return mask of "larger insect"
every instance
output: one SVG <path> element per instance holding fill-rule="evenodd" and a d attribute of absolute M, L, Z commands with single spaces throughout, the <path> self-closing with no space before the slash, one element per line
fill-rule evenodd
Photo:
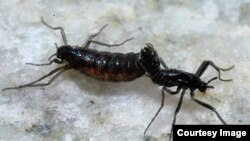
<path fill-rule="evenodd" d="M 50 65 L 54 63 L 60 64 L 65 63 L 66 65 L 57 68 L 49 72 L 47 75 L 43 76 L 37 80 L 26 84 L 13 87 L 4 88 L 3 90 L 14 89 L 18 89 L 28 87 L 33 87 L 46 86 L 50 84 L 54 81 L 56 77 L 67 70 L 72 69 L 78 70 L 83 73 L 102 81 L 111 81 L 115 82 L 126 81 L 131 81 L 145 74 L 144 70 L 139 63 L 139 59 L 140 53 L 134 53 L 132 52 L 124 54 L 122 53 L 115 53 L 93 50 L 95 49 L 89 49 L 90 43 L 92 43 L 108 47 L 118 46 L 122 45 L 128 41 L 132 40 L 133 38 L 128 39 L 118 44 L 109 44 L 93 40 L 93 38 L 100 34 L 101 32 L 107 25 L 103 26 L 96 34 L 91 35 L 85 43 L 81 46 L 74 46 L 68 45 L 66 36 L 63 27 L 53 27 L 46 23 L 41 17 L 41 22 L 49 28 L 55 30 L 60 30 L 64 45 L 59 47 L 55 44 L 57 48 L 57 52 L 50 57 L 49 56 L 50 63 L 40 64 L 28 63 L 26 64 L 37 66 L 41 66 Z M 53 77 L 46 83 L 37 83 L 50 76 Z M 52 57 L 57 56 L 54 58 Z"/>
<path fill-rule="evenodd" d="M 171 139 L 173 131 L 173 125 L 175 125 L 177 115 L 180 110 L 185 92 L 188 88 L 190 91 L 191 99 L 202 106 L 203 106 L 209 109 L 214 112 L 219 119 L 223 124 L 227 124 L 226 123 L 214 107 L 195 98 L 194 95 L 194 91 L 197 89 L 202 92 L 205 93 L 208 88 L 214 88 L 214 87 L 207 84 L 214 80 L 218 77 L 214 77 L 207 82 L 202 81 L 200 78 L 204 72 L 205 72 L 209 65 L 213 67 L 218 73 L 218 76 L 219 80 L 224 81 L 232 81 L 232 79 L 222 79 L 221 76 L 220 71 L 227 71 L 233 68 L 234 66 L 224 69 L 217 66 L 211 61 L 209 60 L 203 61 L 203 62 L 199 67 L 197 71 L 194 74 L 180 70 L 174 69 L 169 69 L 168 67 L 162 59 L 158 56 L 157 52 L 153 49 L 153 45 L 149 43 L 147 43 L 147 47 L 142 50 L 141 52 L 140 61 L 141 65 L 144 69 L 146 72 L 147 76 L 148 76 L 152 79 L 153 83 L 154 83 L 160 86 L 163 86 L 162 91 L 162 96 L 161 105 L 157 112 L 148 125 L 144 132 L 145 135 L 147 131 L 152 123 L 159 113 L 163 107 L 164 106 L 165 92 L 169 93 L 169 94 L 173 95 L 177 94 L 182 90 L 178 105 L 175 111 L 173 120 L 172 125 L 171 132 L 169 140 L 171 141 Z M 172 91 L 169 87 L 177 87 L 176 91 Z M 165 69 L 160 69 L 160 64 L 162 64 L 164 68 Z"/>

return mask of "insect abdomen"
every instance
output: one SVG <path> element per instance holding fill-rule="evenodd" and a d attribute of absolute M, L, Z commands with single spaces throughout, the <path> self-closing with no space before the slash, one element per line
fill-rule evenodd
<path fill-rule="evenodd" d="M 145 74 L 145 72 L 140 65 L 138 61 L 139 55 L 138 53 L 128 53 L 126 54 L 120 53 L 100 52 L 95 50 L 89 49 L 84 49 L 80 48 L 82 49 L 75 49 L 75 50 L 74 54 L 71 54 L 71 59 L 67 59 L 67 62 L 68 60 L 70 66 L 77 70 L 79 70 L 83 73 L 102 81 L 112 81 L 116 82 L 123 81 L 131 81 Z"/>

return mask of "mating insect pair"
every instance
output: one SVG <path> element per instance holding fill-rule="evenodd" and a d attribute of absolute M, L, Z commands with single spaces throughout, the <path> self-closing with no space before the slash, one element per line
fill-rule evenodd
<path fill-rule="evenodd" d="M 111 81 L 115 82 L 126 81 L 131 81 L 144 75 L 145 74 L 152 79 L 153 83 L 163 87 L 162 90 L 162 98 L 160 107 L 148 125 L 144 132 L 144 135 L 152 123 L 164 106 L 165 92 L 174 95 L 182 91 L 178 105 L 175 112 L 172 124 L 173 126 L 175 124 L 177 115 L 180 110 L 185 92 L 189 88 L 192 100 L 201 105 L 213 111 L 223 124 L 227 124 L 226 123 L 219 114 L 214 107 L 195 98 L 194 95 L 194 90 L 198 89 L 199 91 L 204 92 L 209 88 L 215 88 L 207 84 L 218 78 L 216 76 L 207 82 L 202 81 L 200 78 L 210 64 L 218 73 L 219 80 L 224 81 L 231 81 L 231 79 L 227 80 L 221 78 L 220 71 L 227 71 L 233 68 L 235 66 L 225 69 L 223 69 L 217 66 L 211 61 L 204 61 L 195 73 L 190 73 L 174 69 L 169 69 L 167 65 L 154 49 L 152 44 L 146 43 L 147 47 L 143 48 L 140 53 L 135 53 L 131 52 L 126 54 L 120 53 L 100 52 L 89 48 L 90 44 L 92 43 L 108 47 L 120 46 L 134 38 L 128 39 L 118 44 L 109 44 L 93 40 L 97 36 L 98 36 L 107 25 L 103 26 L 97 33 L 90 36 L 82 46 L 74 46 L 68 45 L 66 36 L 63 27 L 53 27 L 47 23 L 41 18 L 42 23 L 46 25 L 49 28 L 55 30 L 60 30 L 64 45 L 59 47 L 56 43 L 57 52 L 48 58 L 49 62 L 42 64 L 26 63 L 30 65 L 39 66 L 51 65 L 52 63 L 65 64 L 64 66 L 55 69 L 51 71 L 46 75 L 33 82 L 15 87 L 4 88 L 3 90 L 18 89 L 28 87 L 35 87 L 46 86 L 50 84 L 62 73 L 70 69 L 74 69 L 102 81 Z M 52 76 L 50 80 L 46 83 L 37 83 L 50 76 Z M 169 87 L 176 87 L 177 87 L 176 91 L 169 90 Z M 170 141 L 172 136 L 173 128 L 172 127 L 171 132 Z M 161 68 L 162 65 L 164 69 Z"/>

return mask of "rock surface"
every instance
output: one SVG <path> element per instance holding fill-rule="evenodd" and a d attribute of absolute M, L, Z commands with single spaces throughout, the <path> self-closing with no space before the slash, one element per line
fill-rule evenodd
<path fill-rule="evenodd" d="M 69 44 L 80 45 L 92 34 L 105 24 L 110 24 L 95 40 L 111 43 L 118 43 L 130 37 L 136 38 L 120 47 L 108 48 L 92 44 L 91 48 L 115 52 L 139 52 L 147 42 L 151 42 L 169 67 L 180 69 L 190 72 L 195 72 L 203 60 L 213 60 L 218 66 L 225 67 L 236 65 L 233 70 L 222 73 L 223 78 L 232 78 L 234 82 L 227 82 L 215 81 L 211 83 L 216 87 L 205 94 L 196 91 L 196 97 L 214 106 L 229 124 L 250 124 L 250 81 L 249 74 L 250 62 L 249 58 L 250 54 L 250 1 L 225 0 L 205 0 L 201 1 L 193 0 L 189 1 L 179 0 L 154 1 L 152 0 L 140 1 L 129 0 L 125 1 L 105 0 L 96 1 L 82 0 L 63 0 L 59 1 L 41 0 L 34 1 L 30 0 L 0 0 L 0 7 L 0 84 L 1 88 L 27 83 L 40 77 L 56 67 L 56 64 L 45 67 L 37 67 L 25 65 L 26 62 L 40 63 L 47 62 L 47 58 L 56 51 L 54 44 L 62 45 L 63 43 L 59 32 L 50 30 L 39 21 L 41 16 L 51 25 L 64 27 L 66 32 Z M 166 140 L 170 131 L 173 114 L 180 95 L 166 95 L 165 106 L 148 131 L 147 137 L 143 137 L 143 132 L 160 105 L 161 97 L 161 89 L 145 76 L 134 81 L 126 83 L 117 83 L 101 82 L 73 70 L 60 75 L 52 85 L 41 88 L 30 88 L 0 92 L 0 140 L 17 141 L 21 140 L 30 141 L 55 140 L 68 141 L 117 141 L 142 141 L 146 138 L 159 141 Z M 214 114 L 208 110 L 198 105 L 191 100 L 187 91 L 182 108 L 177 120 L 177 124 L 221 124 Z M 210 68 L 203 75 L 202 79 L 207 80 L 217 75 L 216 71 Z"/>

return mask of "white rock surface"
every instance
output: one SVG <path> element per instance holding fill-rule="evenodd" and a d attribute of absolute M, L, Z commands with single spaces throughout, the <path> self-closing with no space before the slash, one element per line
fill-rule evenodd
<path fill-rule="evenodd" d="M 166 62 L 169 67 L 180 69 L 194 73 L 203 60 L 213 60 L 218 66 L 225 67 L 236 65 L 233 70 L 221 74 L 225 78 L 233 78 L 233 82 L 213 81 L 214 89 L 210 90 L 204 95 L 196 91 L 196 97 L 214 106 L 229 124 L 250 124 L 250 80 L 249 76 L 250 60 L 250 0 L 205 0 L 201 1 L 193 0 L 189 1 L 177 0 L 156 1 L 152 0 L 140 1 L 129 0 L 125 1 L 105 0 L 98 1 L 80 0 L 71 1 L 67 0 L 54 1 L 48 0 L 11 0 L 0 0 L 0 88 L 27 83 L 45 74 L 57 66 L 37 67 L 25 65 L 26 62 L 46 62 L 48 57 L 56 51 L 54 43 L 62 44 L 62 40 L 58 31 L 52 31 L 39 22 L 41 16 L 51 25 L 64 26 L 70 45 L 81 45 L 91 34 L 96 32 L 101 26 L 108 23 L 109 27 L 96 39 L 108 43 L 117 43 L 134 36 L 136 39 L 127 43 L 123 46 L 111 49 L 93 45 L 92 48 L 117 52 L 139 52 L 148 41 L 153 44 L 160 55 Z M 141 141 L 146 140 L 142 133 L 159 107 L 161 98 L 160 87 L 152 83 L 150 79 L 145 76 L 134 81 L 126 83 L 117 83 L 101 82 L 74 71 L 68 71 L 62 75 L 50 86 L 42 88 L 28 88 L 20 90 L 1 91 L 0 98 L 0 140 L 7 141 L 33 140 L 40 141 L 45 140 L 80 141 Z M 159 141 L 166 140 L 170 131 L 173 114 L 178 101 L 179 95 L 172 96 L 166 95 L 165 106 L 147 133 L 150 139 Z M 213 113 L 193 102 L 187 93 L 180 113 L 177 120 L 177 124 L 221 124 Z M 203 75 L 202 79 L 207 80 L 218 74 L 211 68 Z"/>

